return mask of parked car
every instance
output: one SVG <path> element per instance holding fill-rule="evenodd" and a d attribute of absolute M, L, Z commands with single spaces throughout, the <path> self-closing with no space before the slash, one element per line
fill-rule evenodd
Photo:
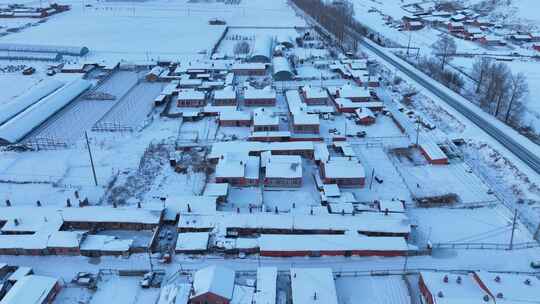
<path fill-rule="evenodd" d="M 540 260 L 536 260 L 538 261 L 532 261 L 530 264 L 531 268 L 538 269 L 540 269 Z"/>
<path fill-rule="evenodd" d="M 34 74 L 36 70 L 34 69 L 36 68 L 30 67 L 26 68 L 22 71 L 23 76 L 24 75 L 30 75 Z"/>
<path fill-rule="evenodd" d="M 368 134 L 364 131 L 360 131 L 355 134 L 359 137 L 364 137 Z"/>

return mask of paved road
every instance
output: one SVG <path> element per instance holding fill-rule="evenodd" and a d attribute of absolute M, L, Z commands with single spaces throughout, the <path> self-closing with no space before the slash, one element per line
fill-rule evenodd
<path fill-rule="evenodd" d="M 508 134 L 503 130 L 499 129 L 495 124 L 464 105 L 446 92 L 424 78 L 421 72 L 412 69 L 398 60 L 394 59 L 379 48 L 368 42 L 361 39 L 360 41 L 361 45 L 375 54 L 380 58 L 393 66 L 425 88 L 425 89 L 438 97 L 479 127 L 489 135 L 495 139 L 519 158 L 536 172 L 540 174 L 540 158 L 526 148 Z"/>
<path fill-rule="evenodd" d="M 348 34 L 358 40 L 361 45 L 370 51 L 382 60 L 390 64 L 415 81 L 425 89 L 441 99 L 484 131 L 496 140 L 537 173 L 540 173 L 540 158 L 514 138 L 517 133 L 502 129 L 497 126 L 498 122 L 484 117 L 465 105 L 454 97 L 449 94 L 447 89 L 440 88 L 434 84 L 432 79 L 426 76 L 424 73 L 405 63 L 397 57 L 390 55 L 380 47 L 369 41 L 365 40 L 363 36 L 359 33 L 350 28 L 347 28 Z M 308 22 L 321 28 L 330 36 L 333 36 L 318 24 L 315 20 L 306 14 L 304 16 Z"/>

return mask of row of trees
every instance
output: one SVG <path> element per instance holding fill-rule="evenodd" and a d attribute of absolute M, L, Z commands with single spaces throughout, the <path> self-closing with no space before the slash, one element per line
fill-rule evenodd
<path fill-rule="evenodd" d="M 506 123 L 516 127 L 520 126 L 520 122 L 529 90 L 526 76 L 522 73 L 512 73 L 507 64 L 483 57 L 476 60 L 473 66 L 472 76 L 476 81 L 474 94 L 480 107 Z"/>
<path fill-rule="evenodd" d="M 472 97 L 482 109 L 508 124 L 516 127 L 520 127 L 520 120 L 522 116 L 524 108 L 524 104 L 529 91 L 526 76 L 521 73 L 512 73 L 507 64 L 485 57 L 481 57 L 474 62 L 471 76 L 476 83 L 472 92 Z M 420 61 L 420 67 L 435 78 L 456 91 L 461 93 L 464 82 L 456 72 L 452 72 L 445 68 L 457 52 L 457 46 L 453 38 L 445 34 L 437 41 L 432 46 L 434 58 L 422 58 Z M 437 61 L 439 66 L 439 72 L 435 67 Z"/>

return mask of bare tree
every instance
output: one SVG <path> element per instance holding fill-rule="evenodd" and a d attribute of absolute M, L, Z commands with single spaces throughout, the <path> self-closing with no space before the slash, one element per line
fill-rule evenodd
<path fill-rule="evenodd" d="M 519 117 L 523 108 L 525 99 L 528 95 L 529 91 L 528 85 L 526 77 L 523 73 L 518 73 L 511 76 L 509 83 L 509 96 L 508 103 L 504 120 L 507 124 L 511 122 L 516 122 L 521 117 Z"/>
<path fill-rule="evenodd" d="M 483 56 L 475 61 L 473 65 L 472 76 L 476 81 L 477 82 L 475 92 L 477 94 L 479 93 L 481 88 L 485 83 L 488 77 L 488 73 L 491 68 L 492 64 L 492 60 Z"/>
<path fill-rule="evenodd" d="M 457 46 L 454 39 L 448 35 L 444 35 L 432 45 L 433 51 L 435 56 L 440 57 L 441 63 L 441 69 L 442 71 L 449 60 L 450 62 L 451 56 L 456 54 L 457 50 Z"/>
<path fill-rule="evenodd" d="M 234 54 L 236 55 L 245 54 L 249 53 L 250 49 L 250 46 L 248 42 L 244 41 L 240 41 L 236 43 L 234 47 Z"/>

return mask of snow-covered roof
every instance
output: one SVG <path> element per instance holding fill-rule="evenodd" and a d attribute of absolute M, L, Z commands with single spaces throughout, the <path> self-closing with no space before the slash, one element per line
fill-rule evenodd
<path fill-rule="evenodd" d="M 71 102 L 85 91 L 91 86 L 91 82 L 81 79 L 76 79 L 42 99 L 38 102 L 29 107 L 7 122 L 0 126 L 0 145 L 2 142 L 9 143 L 16 143 L 23 139 L 28 134 L 44 122 L 50 117 Z"/>
<path fill-rule="evenodd" d="M 323 186 L 323 191 L 325 196 L 330 197 L 339 197 L 341 194 L 339 187 L 337 184 L 326 184 L 324 185 Z"/>
<path fill-rule="evenodd" d="M 258 108 L 253 111 L 253 122 L 254 126 L 272 126 L 279 125 L 279 117 L 274 113 L 270 111 L 263 108 Z"/>
<path fill-rule="evenodd" d="M 56 231 L 50 235 L 48 240 L 47 247 L 54 248 L 79 248 L 81 242 L 83 237 L 83 233 L 79 232 L 71 231 Z"/>
<path fill-rule="evenodd" d="M 365 178 L 365 172 L 364 167 L 357 158 L 337 157 L 331 157 L 328 161 L 323 163 L 324 165 L 324 169 L 325 177 L 330 178 Z"/>
<path fill-rule="evenodd" d="M 248 87 L 244 92 L 244 98 L 247 99 L 275 99 L 276 97 L 276 91 L 269 86 L 262 89 L 257 89 L 252 87 Z"/>
<path fill-rule="evenodd" d="M 236 62 L 232 65 L 231 69 L 234 70 L 266 70 L 266 66 L 264 63 L 248 62 Z"/>
<path fill-rule="evenodd" d="M 128 223 L 159 224 L 162 211 L 160 210 L 149 210 L 137 208 L 112 208 L 96 206 L 89 206 L 91 207 L 75 208 L 63 208 L 61 213 L 65 222 L 97 222 L 102 223 L 106 222 L 115 223 Z"/>
<path fill-rule="evenodd" d="M 323 99 L 328 98 L 328 93 L 326 89 L 321 87 L 304 86 L 302 89 L 306 98 L 309 99 Z"/>
<path fill-rule="evenodd" d="M 203 251 L 207 250 L 208 246 L 209 238 L 209 232 L 189 232 L 187 233 L 179 233 L 176 244 L 176 251 Z"/>
<path fill-rule="evenodd" d="M 224 111 L 220 112 L 219 117 L 220 120 L 225 121 L 249 121 L 251 120 L 251 116 L 249 112 L 247 112 L 236 110 L 232 110 L 228 111 Z"/>
<path fill-rule="evenodd" d="M 273 71 L 273 77 L 279 80 L 292 80 L 295 76 L 292 70 L 288 60 L 284 57 L 275 57 L 272 59 Z"/>
<path fill-rule="evenodd" d="M 21 266 L 19 266 L 13 273 L 9 275 L 8 280 L 13 282 L 21 280 L 24 277 L 31 274 L 33 271 L 31 267 Z M 0 269 L 2 269 L 2 268 L 0 264 Z"/>
<path fill-rule="evenodd" d="M 317 215 L 316 220 L 307 211 L 306 214 L 286 214 L 260 213 L 246 214 L 242 213 L 218 212 L 213 215 L 184 215 L 179 219 L 178 228 L 187 228 L 191 227 L 200 228 L 210 228 L 218 226 L 223 230 L 235 228 L 242 229 L 274 229 L 291 230 L 295 229 L 308 230 L 315 230 L 319 231 L 324 230 L 358 232 L 377 232 L 382 233 L 405 234 L 410 233 L 410 224 L 406 215 L 398 213 L 393 213 L 386 215 L 376 212 L 369 212 L 357 214 L 354 216 L 344 216 L 325 213 Z"/>
<path fill-rule="evenodd" d="M 285 94 L 290 113 L 293 113 L 299 111 L 304 107 L 306 106 L 302 101 L 301 97 L 298 91 L 296 90 L 289 90 L 285 92 Z"/>
<path fill-rule="evenodd" d="M 446 155 L 436 143 L 424 137 L 425 139 L 419 144 L 422 151 L 424 151 L 431 160 L 442 160 L 447 159 Z"/>
<path fill-rule="evenodd" d="M 193 281 L 194 295 L 190 296 L 193 298 L 206 293 L 211 293 L 222 297 L 226 299 L 232 299 L 235 279 L 235 273 L 233 270 L 220 266 L 212 266 L 206 267 L 199 270 L 193 275 Z"/>
<path fill-rule="evenodd" d="M 383 107 L 383 102 L 364 102 L 358 103 L 360 102 L 352 102 L 350 99 L 346 98 L 337 98 L 333 101 L 341 108 L 350 108 L 354 109 L 363 107 L 368 108 L 378 108 Z"/>
<path fill-rule="evenodd" d="M 318 161 L 324 161 L 328 160 L 330 155 L 329 152 L 328 148 L 325 143 L 315 143 L 314 148 L 315 148 L 314 153 L 314 159 Z"/>
<path fill-rule="evenodd" d="M 105 235 L 87 235 L 84 239 L 80 247 L 80 251 L 91 251 L 114 252 L 128 252 L 131 247 L 134 241 L 130 239 L 119 239 L 113 236 Z"/>
<path fill-rule="evenodd" d="M 344 86 L 339 89 L 339 97 L 342 98 L 370 98 L 371 96 L 369 90 L 363 87 L 358 86 L 354 86 L 350 84 L 345 84 Z"/>
<path fill-rule="evenodd" d="M 260 36 L 255 38 L 249 60 L 253 62 L 270 62 L 272 50 L 273 41 L 272 37 L 268 35 Z"/>
<path fill-rule="evenodd" d="M 304 111 L 294 111 L 296 112 L 292 112 L 293 124 L 296 125 L 319 125 L 320 123 L 319 116 L 316 114 L 309 114 Z"/>
<path fill-rule="evenodd" d="M 214 99 L 219 100 L 223 100 L 236 99 L 237 94 L 234 88 L 230 86 L 226 86 L 226 87 L 220 90 L 215 90 L 214 93 Z"/>
<path fill-rule="evenodd" d="M 325 234 L 296 235 L 270 234 L 262 234 L 259 238 L 260 251 L 289 252 L 322 251 L 406 251 L 408 248 L 404 237 L 369 237 L 356 234 L 333 235 Z"/>
<path fill-rule="evenodd" d="M 220 178 L 218 177 L 231 178 L 240 178 L 245 176 L 245 159 L 231 159 L 229 156 L 224 159 L 220 159 L 217 166 L 216 165 L 215 177 Z"/>
<path fill-rule="evenodd" d="M 314 146 L 313 142 L 309 141 L 280 142 L 265 142 L 243 141 L 232 141 L 228 142 L 216 142 L 212 144 L 212 150 L 208 157 L 209 158 L 218 158 L 230 153 L 235 154 L 247 154 L 250 152 L 275 151 L 283 151 L 314 150 Z"/>
<path fill-rule="evenodd" d="M 183 195 L 178 196 L 174 196 L 167 198 L 166 203 L 166 209 L 167 213 L 173 212 L 174 213 L 185 213 L 208 214 L 214 214 L 216 211 L 217 197 L 213 196 L 184 195 Z"/>
<path fill-rule="evenodd" d="M 201 91 L 197 91 L 192 89 L 184 89 L 178 91 L 178 100 L 205 100 L 205 93 Z"/>
<path fill-rule="evenodd" d="M 489 302 L 484 302 L 484 296 L 488 295 L 477 283 L 470 274 L 457 274 L 441 272 L 435 272 L 423 271 L 421 274 L 422 280 L 435 299 L 435 303 L 439 303 L 443 300 L 450 301 L 448 303 L 453 303 L 456 301 L 470 301 L 470 303 L 494 303 L 491 296 Z M 458 278 L 461 280 L 458 284 Z"/>
<path fill-rule="evenodd" d="M 257 270 L 256 284 L 257 288 L 254 296 L 255 304 L 275 304 L 277 295 L 277 267 L 259 267 Z"/>
<path fill-rule="evenodd" d="M 368 108 L 360 107 L 362 108 L 359 108 L 355 109 L 355 114 L 359 117 L 357 118 L 362 119 L 370 117 L 375 118 L 375 114 Z"/>
<path fill-rule="evenodd" d="M 48 45 L 24 44 L 16 43 L 0 43 L 0 50 L 5 51 L 35 52 L 42 53 L 56 53 L 64 55 L 77 56 L 82 56 L 88 53 L 89 49 L 86 47 L 62 46 Z"/>
<path fill-rule="evenodd" d="M 160 296 L 157 304 L 183 304 L 188 303 L 189 297 L 190 285 L 186 283 L 181 284 L 174 283 L 163 286 L 160 291 Z"/>
<path fill-rule="evenodd" d="M 294 304 L 317 304 L 321 303 L 328 304 L 337 304 L 338 302 L 333 274 L 331 268 L 291 268 L 291 281 L 292 299 Z"/>
<path fill-rule="evenodd" d="M 477 271 L 475 274 L 487 288 L 493 296 L 497 297 L 498 293 L 502 295 L 502 299 L 504 303 L 515 302 L 527 302 L 532 303 L 540 299 L 540 279 L 535 276 L 521 274 L 501 273 L 492 273 L 484 271 Z M 497 303 L 499 302 L 499 298 L 497 298 Z M 527 279 L 529 283 L 526 283 Z"/>
<path fill-rule="evenodd" d="M 267 159 L 267 161 L 265 165 L 266 169 L 265 173 L 267 178 L 302 178 L 302 160 L 300 156 L 272 156 Z"/>
<path fill-rule="evenodd" d="M 228 194 L 229 184 L 227 183 L 207 183 L 203 195 L 206 196 L 225 196 Z"/>
<path fill-rule="evenodd" d="M 47 300 L 50 293 L 58 282 L 58 279 L 50 277 L 35 275 L 29 275 L 24 277 L 14 284 L 14 285 L 0 302 L 0 304 L 20 304 L 39 303 L 43 303 Z"/>

